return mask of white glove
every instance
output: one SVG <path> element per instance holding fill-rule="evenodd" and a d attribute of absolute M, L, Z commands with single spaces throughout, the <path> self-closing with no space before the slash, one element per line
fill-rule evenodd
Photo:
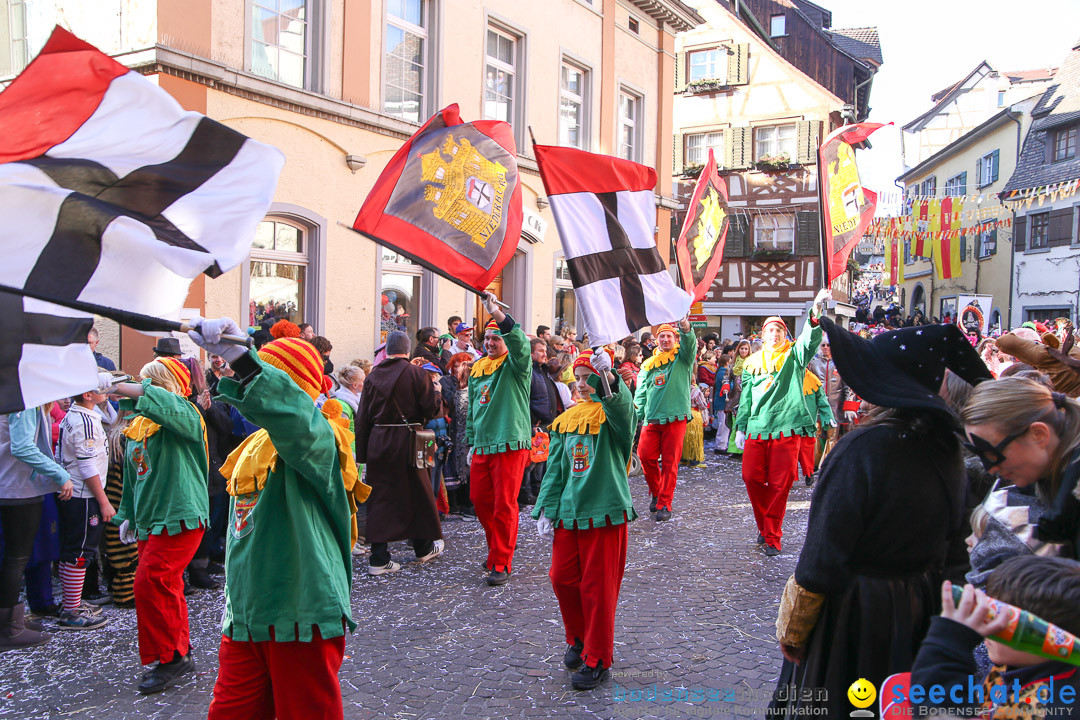
<path fill-rule="evenodd" d="M 735 440 L 735 445 L 739 450 L 743 450 L 745 445 L 746 439 L 746 434 L 741 431 L 736 431 Z"/>
<path fill-rule="evenodd" d="M 602 376 L 612 369 L 612 362 L 607 352 L 602 348 L 596 348 L 590 359 L 590 363 L 595 371 Z"/>
<path fill-rule="evenodd" d="M 540 536 L 553 535 L 554 527 L 553 522 L 544 516 L 543 510 L 542 509 L 537 520 L 537 531 Z"/>
<path fill-rule="evenodd" d="M 857 419 L 858 413 L 855 411 L 850 411 L 844 411 L 844 417 L 845 423 L 850 424 L 854 423 Z"/>
<path fill-rule="evenodd" d="M 828 423 L 828 427 L 832 428 L 836 428 L 838 423 L 834 420 L 832 420 Z"/>
<path fill-rule="evenodd" d="M 222 335 L 234 335 L 244 337 L 245 333 L 240 328 L 235 321 L 229 318 L 205 319 L 197 316 L 189 320 L 187 324 L 195 329 L 188 331 L 188 335 L 194 343 L 209 353 L 218 355 L 231 363 L 248 352 L 248 348 L 244 345 L 221 342 Z"/>
<path fill-rule="evenodd" d="M 473 462 L 473 458 L 475 453 L 475 448 L 470 448 L 467 453 L 467 464 L 471 467 Z"/>
<path fill-rule="evenodd" d="M 98 380 L 98 386 L 96 389 L 97 392 L 103 394 L 108 394 L 115 392 L 117 384 L 112 374 L 108 372 L 100 372 L 97 374 Z"/>
<path fill-rule="evenodd" d="M 128 545 L 136 543 L 138 538 L 136 530 L 130 526 L 130 520 L 124 520 L 119 527 L 119 535 L 122 543 Z"/>
<path fill-rule="evenodd" d="M 486 293 L 483 298 L 483 305 L 488 314 L 494 315 L 495 312 L 498 308 L 496 296 L 492 293 Z"/>

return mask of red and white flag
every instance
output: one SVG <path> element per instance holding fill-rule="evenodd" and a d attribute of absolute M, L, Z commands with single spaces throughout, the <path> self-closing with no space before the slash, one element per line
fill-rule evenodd
<path fill-rule="evenodd" d="M 284 161 L 283 153 L 195 112 L 185 111 L 165 90 L 62 29 L 57 27 L 39 55 L 0 95 L 0 246 L 6 271 L 0 284 L 62 301 L 80 301 L 147 315 L 176 318 L 192 279 L 202 272 L 214 277 L 238 265 L 248 255 L 256 227 L 269 208 Z M 85 338 L 90 316 L 13 294 L 0 293 L 0 368 L 0 412 L 11 412 L 96 387 L 96 367 Z"/>
<path fill-rule="evenodd" d="M 687 314 L 692 296 L 676 285 L 656 246 L 655 170 L 623 159 L 562 147 L 534 145 L 542 180 L 549 198 L 590 343 L 596 345 L 619 341 L 643 327 L 679 320 Z"/>

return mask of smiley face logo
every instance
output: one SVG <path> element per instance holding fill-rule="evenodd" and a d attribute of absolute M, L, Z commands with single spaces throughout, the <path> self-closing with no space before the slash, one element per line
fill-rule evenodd
<path fill-rule="evenodd" d="M 874 685 L 864 678 L 860 678 L 853 683 L 849 688 L 847 694 L 849 700 L 853 706 L 860 709 L 864 709 L 873 704 L 876 698 L 876 689 Z"/>

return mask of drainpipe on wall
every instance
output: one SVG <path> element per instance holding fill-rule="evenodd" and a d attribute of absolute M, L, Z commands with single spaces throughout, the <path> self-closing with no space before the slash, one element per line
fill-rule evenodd
<path fill-rule="evenodd" d="M 1013 299 L 1014 283 L 1016 272 L 1016 266 L 1015 262 L 1016 254 L 1015 243 L 1016 213 L 1015 208 L 1012 211 L 1012 236 L 1010 260 L 1009 285 L 1008 310 L 1008 324 L 1010 331 L 1013 326 Z M 1018 166 L 1021 152 L 1021 142 L 1022 124 L 1019 118 L 1010 113 L 1005 114 L 1008 118 L 1017 124 L 1017 131 L 1016 154 L 1014 172 Z"/>

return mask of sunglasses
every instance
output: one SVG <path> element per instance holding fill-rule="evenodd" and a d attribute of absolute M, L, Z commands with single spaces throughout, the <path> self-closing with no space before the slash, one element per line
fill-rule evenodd
<path fill-rule="evenodd" d="M 961 444 L 979 458 L 985 469 L 989 472 L 991 468 L 1001 464 L 1006 460 L 1005 449 L 1012 442 L 1027 432 L 1028 427 L 1021 431 L 1007 436 L 999 443 L 995 445 L 983 438 L 973 433 L 969 435 L 970 441 L 964 439 Z"/>

